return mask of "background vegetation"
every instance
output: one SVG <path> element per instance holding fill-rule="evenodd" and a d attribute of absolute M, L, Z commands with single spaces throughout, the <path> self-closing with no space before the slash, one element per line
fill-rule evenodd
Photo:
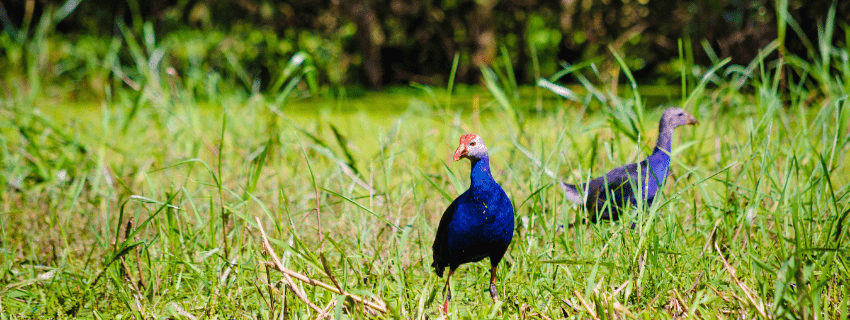
<path fill-rule="evenodd" d="M 357 90 L 365 59 L 358 46 L 356 18 L 321 10 L 348 10 L 341 1 L 312 6 L 298 2 L 258 4 L 253 15 L 238 10 L 254 2 L 91 2 L 5 2 L 0 47 L 0 305 L 0 318 L 314 318 L 436 318 L 442 281 L 430 271 L 430 245 L 440 216 L 452 198 L 468 187 L 468 164 L 448 161 L 461 133 L 480 132 L 490 148 L 495 176 L 514 201 L 518 229 L 498 277 L 502 302 L 493 305 L 486 290 L 488 263 L 464 265 L 455 277 L 451 318 L 779 318 L 832 319 L 848 317 L 848 246 L 850 119 L 850 54 L 844 2 L 830 4 L 812 20 L 805 19 L 809 3 L 762 3 L 768 22 L 777 34 L 746 59 L 725 54 L 713 40 L 705 42 L 670 36 L 676 48 L 661 63 L 662 86 L 642 74 L 637 48 L 652 42 L 626 41 L 619 51 L 589 39 L 579 58 L 557 65 L 552 55 L 498 32 L 492 61 L 478 69 L 471 40 L 442 66 L 428 62 L 442 78 L 375 93 Z M 673 171 L 661 199 L 644 213 L 627 212 L 628 223 L 574 224 L 587 214 L 565 202 L 556 182 L 581 180 L 645 156 L 652 148 L 661 110 L 672 105 L 684 107 L 702 123 L 676 131 Z M 345 294 L 285 277 L 267 266 L 258 226 L 263 226 L 285 267 L 350 293 Z M 317 27 L 270 27 L 314 18 L 306 13 L 340 18 L 326 34 Z M 581 12 L 626 12 L 607 9 L 661 5 L 580 2 Z M 494 24 L 533 20 L 546 9 L 499 10 L 500 3 L 490 11 L 495 15 L 527 10 L 526 18 L 493 18 Z M 387 313 L 370 311 L 349 294 L 386 304 Z M 366 2 L 387 22 L 393 3 Z M 448 2 L 429 12 L 479 12 Z M 276 8 L 291 6 L 292 19 L 281 19 Z M 551 42 L 551 53 L 560 52 L 562 38 Z M 651 20 L 671 24 L 673 15 Z M 401 28 L 380 26 L 385 35 Z M 548 36 L 575 34 L 549 30 Z M 693 30 L 674 25 L 669 32 Z"/>
<path fill-rule="evenodd" d="M 294 58 L 311 71 L 313 90 L 358 86 L 376 89 L 388 84 L 419 83 L 444 87 L 448 82 L 448 72 L 457 58 L 455 82 L 473 84 L 480 82 L 479 67 L 511 67 L 519 84 L 534 84 L 537 78 L 555 73 L 564 64 L 595 61 L 605 79 L 625 80 L 611 54 L 617 52 L 640 83 L 677 84 L 679 71 L 686 63 L 709 67 L 716 59 L 730 57 L 735 65 L 751 62 L 761 49 L 777 38 L 783 46 L 772 58 L 790 53 L 806 57 L 822 50 L 817 44 L 831 7 L 834 11 L 832 46 L 843 47 L 847 42 L 845 31 L 850 15 L 850 2 L 825 0 L 728 0 L 714 1 L 614 0 L 512 0 L 508 1 L 412 0 L 300 0 L 282 1 L 247 0 L 233 1 L 161 0 L 143 1 L 18 0 L 0 4 L 0 16 L 5 32 L 2 41 L 25 45 L 41 32 L 54 42 L 44 70 L 51 70 L 49 79 L 78 81 L 77 90 L 102 94 L 104 80 L 111 80 L 114 87 L 123 75 L 110 70 L 132 64 L 135 57 L 128 47 L 117 49 L 115 41 L 138 44 L 136 51 L 155 58 L 149 68 L 162 76 L 170 66 L 183 77 L 196 70 L 215 73 L 228 85 L 275 94 L 292 71 L 284 67 Z M 3 76 L 27 72 L 22 59 L 36 52 L 11 50 L 3 45 Z M 118 50 L 118 59 L 110 65 L 92 65 L 85 62 L 108 55 L 111 50 Z M 38 29 L 46 16 L 53 21 L 43 31 Z M 504 50 L 511 54 L 505 59 L 500 58 Z M 568 77 L 562 80 L 575 83 L 577 79 Z"/>

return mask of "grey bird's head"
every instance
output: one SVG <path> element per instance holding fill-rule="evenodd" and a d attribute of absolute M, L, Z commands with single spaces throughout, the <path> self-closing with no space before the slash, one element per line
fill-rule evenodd
<path fill-rule="evenodd" d="M 689 114 L 680 108 L 669 108 L 662 114 L 661 120 L 662 126 L 669 126 L 673 128 L 683 125 L 694 125 L 699 124 L 695 117 Z"/>

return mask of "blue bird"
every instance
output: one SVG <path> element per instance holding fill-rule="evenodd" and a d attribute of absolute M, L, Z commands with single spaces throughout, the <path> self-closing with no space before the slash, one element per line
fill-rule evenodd
<path fill-rule="evenodd" d="M 454 155 L 454 162 L 466 157 L 471 163 L 471 181 L 469 189 L 455 199 L 445 211 L 441 219 L 432 248 L 434 260 L 432 266 L 438 276 L 442 277 L 445 268 L 450 267 L 443 292 L 448 289 L 441 312 L 447 312 L 451 294 L 449 283 L 450 277 L 461 264 L 479 261 L 486 257 L 490 258 L 491 269 L 490 294 L 494 301 L 499 300 L 495 284 L 497 267 L 505 254 L 513 236 L 514 226 L 514 210 L 511 201 L 501 187 L 493 178 L 489 164 L 490 160 L 487 149 L 481 138 L 473 133 L 460 137 L 460 144 Z"/>
<path fill-rule="evenodd" d="M 631 163 L 612 170 L 606 174 L 579 186 L 561 183 L 567 199 L 575 203 L 584 204 L 585 208 L 589 214 L 590 221 L 595 223 L 599 219 L 616 221 L 624 208 L 629 204 L 636 205 L 636 195 L 639 186 L 643 195 L 642 199 L 647 207 L 651 205 L 658 191 L 664 184 L 669 172 L 671 145 L 674 129 L 682 125 L 695 125 L 699 122 L 691 115 L 679 108 L 668 108 L 663 114 L 659 123 L 659 136 L 652 154 L 646 159 L 638 163 Z M 587 192 L 586 201 L 582 193 Z"/>

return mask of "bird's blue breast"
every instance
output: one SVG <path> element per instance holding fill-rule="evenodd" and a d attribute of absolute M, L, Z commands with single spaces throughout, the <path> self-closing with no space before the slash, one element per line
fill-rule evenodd
<path fill-rule="evenodd" d="M 489 166 L 479 166 L 480 162 L 473 166 L 471 187 L 457 199 L 457 207 L 452 220 L 449 224 L 448 243 L 450 254 L 450 260 L 461 263 L 480 260 L 496 251 L 504 252 L 511 241 L 514 229 L 514 217 L 513 206 L 504 191 L 493 179 L 489 172 Z"/>
<path fill-rule="evenodd" d="M 478 234 L 487 235 L 488 238 L 505 238 L 509 241 L 513 231 L 513 210 L 512 205 L 502 190 L 502 195 L 495 194 L 487 197 L 474 197 L 472 192 L 468 191 L 461 196 L 465 201 L 458 203 L 457 211 L 450 227 L 455 230 L 459 234 L 473 235 Z"/>
<path fill-rule="evenodd" d="M 651 202 L 660 188 L 663 185 L 669 171 L 670 157 L 667 153 L 661 152 L 655 152 L 654 154 L 647 158 L 647 165 L 648 167 L 645 171 L 644 177 L 645 199 Z"/>

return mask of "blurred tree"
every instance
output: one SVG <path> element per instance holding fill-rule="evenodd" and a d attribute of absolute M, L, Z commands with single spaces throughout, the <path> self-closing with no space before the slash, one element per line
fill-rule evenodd
<path fill-rule="evenodd" d="M 362 57 L 362 69 L 365 76 L 366 83 L 370 88 L 377 89 L 383 84 L 383 71 L 381 63 L 381 48 L 384 43 L 385 37 L 383 30 L 381 28 L 381 21 L 372 6 L 373 2 L 366 0 L 334 0 L 342 9 L 355 23 L 357 27 L 357 32 L 356 34 L 359 51 Z"/>
<path fill-rule="evenodd" d="M 231 81 L 262 90 L 281 87 L 274 85 L 287 76 L 283 70 L 290 58 L 298 52 L 308 53 L 319 83 L 332 86 L 359 84 L 375 89 L 388 84 L 422 83 L 436 85 L 445 84 L 455 55 L 460 57 L 456 81 L 471 83 L 479 81 L 478 67 L 502 63 L 500 47 L 504 46 L 511 58 L 508 62 L 521 83 L 532 83 L 539 73 L 553 72 L 562 60 L 570 64 L 597 58 L 602 71 L 618 70 L 610 52 L 618 52 L 638 79 L 645 81 L 674 81 L 679 73 L 671 71 L 671 61 L 679 57 L 678 39 L 689 39 L 696 63 L 709 64 L 712 58 L 704 49 L 702 39 L 719 58 L 732 57 L 734 63 L 750 62 L 762 48 L 777 37 L 777 27 L 786 22 L 777 20 L 777 0 L 672 1 L 668 0 L 239 0 L 147 0 L 12 0 L 0 3 L 0 19 L 6 32 L 19 42 L 27 38 L 17 31 L 32 34 L 34 25 L 45 11 L 73 8 L 70 15 L 58 22 L 55 31 L 70 38 L 86 35 L 105 39 L 124 36 L 118 26 L 126 25 L 134 37 L 142 37 L 145 22 L 152 22 L 158 43 L 169 43 L 166 60 L 179 71 L 190 65 L 209 67 Z M 800 32 L 788 28 L 785 44 L 789 52 L 800 55 L 816 54 L 821 48 L 816 44 L 830 7 L 835 7 L 834 46 L 845 46 L 847 25 L 850 20 L 850 1 L 818 0 L 788 0 L 786 9 Z M 191 35 L 199 41 L 208 41 L 203 50 L 181 48 Z"/>
<path fill-rule="evenodd" d="M 788 34 L 793 36 L 786 40 L 786 46 L 789 51 L 798 55 L 805 56 L 807 51 L 818 52 L 817 44 L 823 32 L 823 27 L 827 20 L 827 15 L 831 6 L 835 5 L 835 24 L 829 27 L 833 28 L 833 45 L 839 47 L 845 47 L 849 45 L 846 41 L 850 38 L 846 33 L 850 31 L 850 1 L 844 0 L 789 0 L 787 10 L 793 19 L 800 27 L 804 34 L 799 36 L 793 31 L 789 30 Z M 771 10 L 765 13 L 771 18 L 775 15 Z M 815 47 L 811 47 L 806 43 L 813 43 Z"/>

